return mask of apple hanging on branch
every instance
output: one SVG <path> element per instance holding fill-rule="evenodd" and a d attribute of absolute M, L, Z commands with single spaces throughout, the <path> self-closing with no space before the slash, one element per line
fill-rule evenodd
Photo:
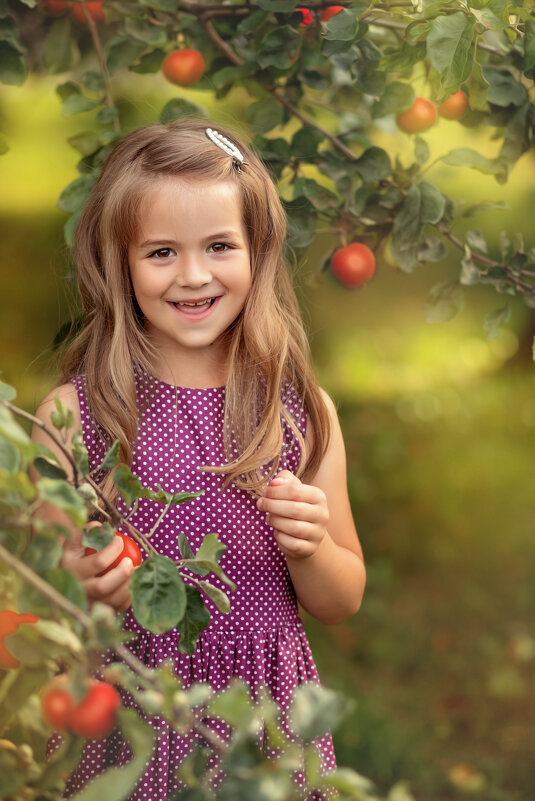
<path fill-rule="evenodd" d="M 458 120 L 462 118 L 468 109 L 468 103 L 466 95 L 460 88 L 459 90 L 448 97 L 448 99 L 438 106 L 438 114 L 443 118 L 449 120 Z"/>
<path fill-rule="evenodd" d="M 331 260 L 331 271 L 340 282 L 348 288 L 356 288 L 366 283 L 375 274 L 376 262 L 375 257 L 371 249 L 367 246 L 361 243 L 352 243 L 335 252 Z"/>
<path fill-rule="evenodd" d="M 421 97 L 416 97 L 413 104 L 409 108 L 397 115 L 396 120 L 398 126 L 403 132 L 411 134 L 414 133 L 420 133 L 432 127 L 436 121 L 437 117 L 437 113 L 435 105 L 431 101 Z"/>
<path fill-rule="evenodd" d="M 193 49 L 183 49 L 174 51 L 168 54 L 164 60 L 162 66 L 162 71 L 167 80 L 175 84 L 186 87 L 196 84 L 200 79 L 204 73 L 205 65 L 202 54 Z"/>

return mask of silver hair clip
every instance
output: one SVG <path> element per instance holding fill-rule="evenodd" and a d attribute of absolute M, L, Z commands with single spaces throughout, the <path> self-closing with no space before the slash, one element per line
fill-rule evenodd
<path fill-rule="evenodd" d="M 206 132 L 207 137 L 217 146 L 233 158 L 234 163 L 239 170 L 241 166 L 247 163 L 244 159 L 244 156 L 234 143 L 214 129 L 208 128 L 207 127 Z"/>

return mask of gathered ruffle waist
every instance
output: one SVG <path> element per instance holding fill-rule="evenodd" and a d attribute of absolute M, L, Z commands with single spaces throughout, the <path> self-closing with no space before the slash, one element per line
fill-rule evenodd
<path fill-rule="evenodd" d="M 156 668 L 167 660 L 173 662 L 175 673 L 187 687 L 196 682 L 207 683 L 216 691 L 226 688 L 234 677 L 246 682 L 251 689 L 262 686 L 269 688 L 272 696 L 282 707 L 290 702 L 293 691 L 299 684 L 308 681 L 318 682 L 317 671 L 302 622 L 298 620 L 267 629 L 246 629 L 236 628 L 214 629 L 209 627 L 202 632 L 192 655 L 183 654 L 178 649 L 180 634 L 175 630 L 162 635 L 155 635 L 144 630 L 126 645 L 130 651 L 149 668 Z"/>

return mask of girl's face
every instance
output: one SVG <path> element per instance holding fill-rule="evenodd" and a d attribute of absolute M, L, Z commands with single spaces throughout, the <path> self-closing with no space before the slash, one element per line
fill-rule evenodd
<path fill-rule="evenodd" d="M 195 352 L 197 358 L 208 352 L 213 356 L 218 341 L 242 310 L 251 285 L 250 253 L 248 239 L 242 217 L 241 201 L 236 187 L 230 182 L 195 182 L 171 176 L 160 181 L 141 207 L 137 237 L 128 247 L 130 276 L 137 301 L 144 316 L 144 326 L 158 350 L 167 360 Z"/>

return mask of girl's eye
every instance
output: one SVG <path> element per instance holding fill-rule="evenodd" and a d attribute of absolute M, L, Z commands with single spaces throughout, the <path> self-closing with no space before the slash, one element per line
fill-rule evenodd
<path fill-rule="evenodd" d="M 225 243 L 219 242 L 211 245 L 210 248 L 213 252 L 217 253 L 221 253 L 224 252 L 229 249 L 229 245 Z"/>
<path fill-rule="evenodd" d="M 160 248 L 150 254 L 149 258 L 163 259 L 168 258 L 172 255 L 173 251 L 169 248 Z"/>

